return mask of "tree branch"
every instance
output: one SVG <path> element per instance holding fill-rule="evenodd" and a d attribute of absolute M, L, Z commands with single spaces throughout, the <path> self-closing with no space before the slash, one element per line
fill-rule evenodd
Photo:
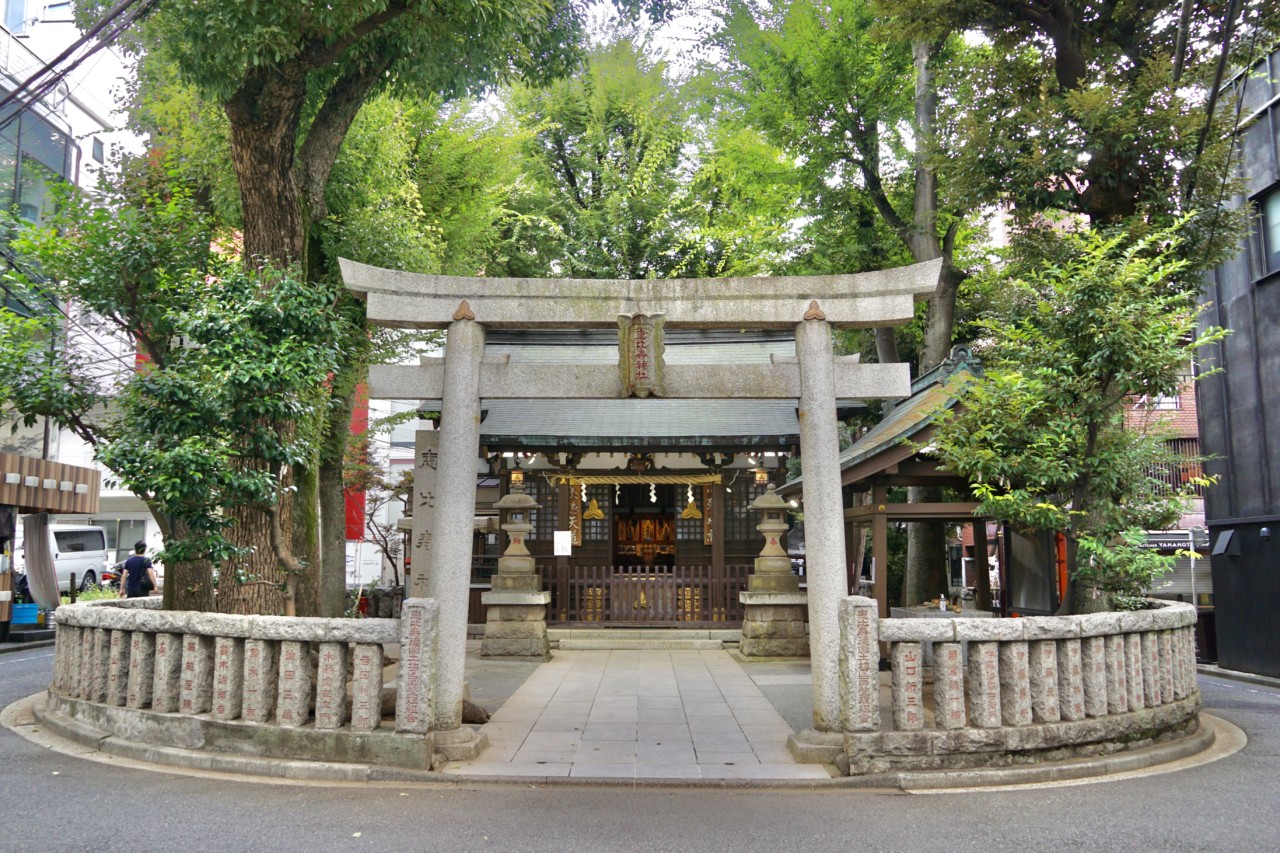
<path fill-rule="evenodd" d="M 343 37 L 331 42 L 326 42 L 320 38 L 313 39 L 306 45 L 296 59 L 308 71 L 326 67 L 341 57 L 345 51 L 365 36 L 377 30 L 408 12 L 410 7 L 410 0 L 392 0 L 385 9 L 368 17 L 348 29 Z"/>

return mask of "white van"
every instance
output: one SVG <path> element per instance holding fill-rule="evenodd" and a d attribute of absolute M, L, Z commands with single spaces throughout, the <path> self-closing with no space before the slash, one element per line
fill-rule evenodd
<path fill-rule="evenodd" d="M 63 525 L 51 524 L 48 528 L 50 554 L 54 563 L 59 590 L 69 593 L 71 576 L 74 572 L 78 589 L 82 591 L 102 581 L 104 573 L 110 566 L 105 529 L 100 527 L 84 525 Z M 25 558 L 25 543 L 18 553 Z"/>

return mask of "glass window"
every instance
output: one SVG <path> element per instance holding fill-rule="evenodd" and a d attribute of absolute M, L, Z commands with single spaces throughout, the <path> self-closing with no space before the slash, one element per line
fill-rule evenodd
<path fill-rule="evenodd" d="M 25 6 L 25 0 L 5 0 L 4 9 L 4 25 L 12 33 L 24 33 L 26 23 Z"/>
<path fill-rule="evenodd" d="M 1260 201 L 1261 216 L 1260 228 L 1262 236 L 1264 263 L 1264 269 L 1269 273 L 1280 271 L 1280 188 L 1274 188 Z"/>
<path fill-rule="evenodd" d="M 20 138 L 23 154 L 37 160 L 58 175 L 65 175 L 67 165 L 67 136 L 28 111 L 22 116 Z"/>
<path fill-rule="evenodd" d="M 59 553 L 78 553 L 100 551 L 106 551 L 106 545 L 103 530 L 82 530 L 80 531 L 55 531 L 54 534 L 56 547 Z"/>
<path fill-rule="evenodd" d="M 60 179 L 56 173 L 41 163 L 29 157 L 24 153 L 22 157 L 18 183 L 18 213 L 21 218 L 36 224 L 43 223 L 54 211 L 55 205 L 51 187 Z"/>
<path fill-rule="evenodd" d="M 0 135 L 0 208 L 7 211 L 13 204 L 16 185 L 17 161 L 17 147 L 15 143 L 3 135 Z"/>

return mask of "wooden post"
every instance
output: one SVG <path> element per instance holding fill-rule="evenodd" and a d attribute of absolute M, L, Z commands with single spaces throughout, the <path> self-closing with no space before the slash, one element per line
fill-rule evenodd
<path fill-rule="evenodd" d="M 978 609 L 989 611 L 992 607 L 992 592 L 990 582 L 988 555 L 988 543 L 985 519 L 976 519 L 973 523 L 975 557 L 974 561 L 975 579 L 975 604 Z"/>
<path fill-rule="evenodd" d="M 874 485 L 872 491 L 872 547 L 875 570 L 874 591 L 880 618 L 887 618 L 889 614 L 887 595 L 888 553 L 888 515 L 880 508 L 887 506 L 887 487 L 883 485 Z"/>

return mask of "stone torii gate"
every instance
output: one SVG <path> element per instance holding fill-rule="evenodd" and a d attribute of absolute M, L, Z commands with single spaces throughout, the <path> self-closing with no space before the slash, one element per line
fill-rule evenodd
<path fill-rule="evenodd" d="M 847 593 L 836 408 L 837 399 L 904 398 L 911 392 L 907 364 L 858 364 L 855 359 L 833 357 L 831 328 L 900 325 L 912 319 L 915 302 L 934 292 L 942 261 L 932 261 L 884 271 L 836 276 L 644 280 L 502 279 L 422 275 L 367 266 L 343 259 L 339 263 L 346 286 L 367 303 L 367 319 L 380 326 L 447 330 L 444 358 L 422 358 L 422 366 L 375 366 L 369 370 L 372 397 L 442 400 L 427 594 L 439 604 L 439 631 L 435 731 L 451 731 L 461 727 L 468 594 L 471 564 L 481 399 L 584 399 L 625 397 L 642 390 L 670 398 L 797 399 L 804 473 L 808 596 L 815 730 L 840 732 L 838 603 Z M 586 371 L 584 375 L 542 365 L 484 358 L 485 329 L 585 329 L 618 327 L 620 318 L 642 320 L 660 315 L 669 328 L 795 329 L 797 356 L 764 365 L 665 365 L 658 388 L 630 389 L 619 374 Z"/>

